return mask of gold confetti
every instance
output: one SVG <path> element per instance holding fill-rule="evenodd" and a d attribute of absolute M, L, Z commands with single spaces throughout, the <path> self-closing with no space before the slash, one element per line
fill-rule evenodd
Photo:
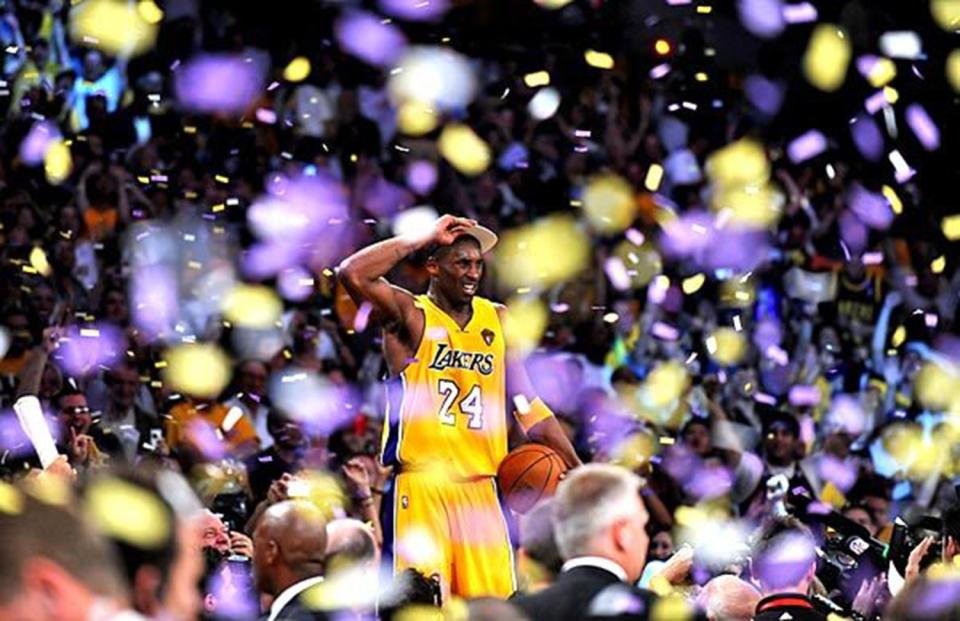
<path fill-rule="evenodd" d="M 955 241 L 960 239 L 960 214 L 944 217 L 941 224 L 943 235 L 950 241 Z"/>
<path fill-rule="evenodd" d="M 154 0 L 140 0 L 137 5 L 137 11 L 141 18 L 147 23 L 152 25 L 156 25 L 162 22 L 165 13 L 155 4 Z"/>
<path fill-rule="evenodd" d="M 899 215 L 903 213 L 903 205 L 902 201 L 896 193 L 894 189 L 887 185 L 882 185 L 882 193 L 889 203 L 894 214 Z"/>
<path fill-rule="evenodd" d="M 895 330 L 891 338 L 891 343 L 893 347 L 900 347 L 906 339 L 907 334 L 905 326 L 899 325 Z"/>
<path fill-rule="evenodd" d="M 944 270 L 946 266 L 946 258 L 943 254 L 931 261 L 930 267 L 931 271 L 935 274 L 941 274 Z"/>
<path fill-rule="evenodd" d="M 547 9 L 554 10 L 561 8 L 571 3 L 574 0 L 534 0 L 538 5 L 542 7 Z"/>
<path fill-rule="evenodd" d="M 876 88 L 884 87 L 896 77 L 897 73 L 895 63 L 888 58 L 880 57 L 876 62 L 871 69 L 867 77 L 869 83 Z"/>
<path fill-rule="evenodd" d="M 614 66 L 614 59 L 609 53 L 601 52 L 591 49 L 585 51 L 584 57 L 587 64 L 593 67 L 601 69 L 612 69 Z"/>
<path fill-rule="evenodd" d="M 732 366 L 741 361 L 747 350 L 747 342 L 743 334 L 729 327 L 722 327 L 715 330 L 706 340 L 707 350 L 712 359 L 724 366 Z"/>
<path fill-rule="evenodd" d="M 622 232 L 633 222 L 636 214 L 636 208 L 630 184 L 620 177 L 612 174 L 606 174 L 591 178 L 588 182 L 583 195 L 583 207 L 586 218 L 597 231 L 607 234 Z"/>
<path fill-rule="evenodd" d="M 144 16 L 155 17 L 148 8 L 141 9 L 139 5 L 135 5 L 124 0 L 88 0 L 74 6 L 70 12 L 70 25 L 68 31 L 75 42 L 92 46 L 112 55 L 139 55 L 153 48 L 156 42 L 158 28 L 157 23 L 148 21 Z"/>
<path fill-rule="evenodd" d="M 438 148 L 441 154 L 453 166 L 463 174 L 471 176 L 476 176 L 483 172 L 490 166 L 491 154 L 489 146 L 467 125 L 453 123 L 447 125 L 442 131 L 438 141 Z"/>
<path fill-rule="evenodd" d="M 409 100 L 400 104 L 397 110 L 397 123 L 401 132 L 410 136 L 421 136 L 432 131 L 437 127 L 439 119 L 435 110 L 429 104 L 413 100 Z"/>
<path fill-rule="evenodd" d="M 649 168 L 645 177 L 644 184 L 646 189 L 652 192 L 656 192 L 659 188 L 664 175 L 664 169 L 660 164 L 654 163 Z"/>
<path fill-rule="evenodd" d="M 532 72 L 525 75 L 523 79 L 526 86 L 532 88 L 550 85 L 550 76 L 548 72 L 540 69 L 540 71 Z"/>
<path fill-rule="evenodd" d="M 235 325 L 247 328 L 269 328 L 279 320 L 283 311 L 283 304 L 272 288 L 260 285 L 239 284 L 235 287 L 225 296 L 222 309 L 226 319 Z"/>
<path fill-rule="evenodd" d="M 164 372 L 164 379 L 172 389 L 193 396 L 204 398 L 215 398 L 228 383 L 231 371 L 230 359 L 217 346 L 209 344 L 185 344 L 175 346 L 164 353 L 168 365 Z"/>
<path fill-rule="evenodd" d="M 945 67 L 947 79 L 954 91 L 960 92 L 960 49 L 958 49 L 953 51 L 948 55 Z"/>
<path fill-rule="evenodd" d="M 291 60 L 284 69 L 283 74 L 284 81 L 293 82 L 300 82 L 304 80 L 310 75 L 311 69 L 310 61 L 306 57 L 300 56 Z"/>
<path fill-rule="evenodd" d="M 31 251 L 29 258 L 30 265 L 40 274 L 44 276 L 49 276 L 52 271 L 46 255 L 42 247 L 36 245 Z"/>
<path fill-rule="evenodd" d="M 511 349 L 522 354 L 529 352 L 537 347 L 548 323 L 549 314 L 545 306 L 538 298 L 526 297 L 515 297 L 508 300 L 504 326 L 505 338 Z"/>
<path fill-rule="evenodd" d="M 843 84 L 852 53 L 849 37 L 841 27 L 833 24 L 822 24 L 817 26 L 812 35 L 803 59 L 803 70 L 809 82 L 814 86 L 822 91 L 831 92 L 838 90 Z"/>
<path fill-rule="evenodd" d="M 98 530 L 111 538 L 119 540 L 141 549 L 159 549 L 169 540 L 172 526 L 169 513 L 165 509 L 160 499 L 146 490 L 128 482 L 111 477 L 98 480 L 92 484 L 86 496 L 85 511 Z"/>
<path fill-rule="evenodd" d="M 536 220 L 531 224 L 508 231 L 502 236 L 496 256 L 498 272 L 505 287 L 511 289 L 527 286 L 549 286 L 568 279 L 581 271 L 589 261 L 590 241 L 573 218 L 568 216 L 550 216 Z"/>
<path fill-rule="evenodd" d="M 700 290 L 706 281 L 706 276 L 702 273 L 687 278 L 682 281 L 682 289 L 685 294 L 690 295 Z"/>
<path fill-rule="evenodd" d="M 931 0 L 930 9 L 935 22 L 943 29 L 952 33 L 960 29 L 960 0 Z"/>
<path fill-rule="evenodd" d="M 44 156 L 44 170 L 48 181 L 52 184 L 59 184 L 68 178 L 72 170 L 72 157 L 68 146 L 62 141 L 56 141 L 49 146 Z"/>
<path fill-rule="evenodd" d="M 21 513 L 23 506 L 23 498 L 20 490 L 8 483 L 0 481 L 0 512 L 14 515 Z"/>

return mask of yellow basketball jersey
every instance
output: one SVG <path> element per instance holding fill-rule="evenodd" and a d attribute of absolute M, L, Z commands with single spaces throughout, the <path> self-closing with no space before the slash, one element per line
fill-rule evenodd
<path fill-rule="evenodd" d="M 507 451 L 507 438 L 504 335 L 495 305 L 489 300 L 477 297 L 472 300 L 473 316 L 464 329 L 423 294 L 416 298 L 416 306 L 424 311 L 425 318 L 424 333 L 416 354 L 400 375 L 400 386 L 393 384 L 393 399 L 388 395 L 387 424 L 383 425 L 382 460 L 384 464 L 399 464 L 401 469 L 417 470 L 438 467 L 456 477 L 493 476 Z"/>

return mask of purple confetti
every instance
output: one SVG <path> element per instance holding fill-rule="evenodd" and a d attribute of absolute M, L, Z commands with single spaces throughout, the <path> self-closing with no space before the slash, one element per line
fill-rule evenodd
<path fill-rule="evenodd" d="M 394 64 L 407 44 L 407 40 L 399 29 L 374 14 L 362 11 L 353 11 L 347 13 L 337 20 L 335 27 L 336 38 L 343 50 L 372 65 L 379 67 L 386 67 Z"/>
<path fill-rule="evenodd" d="M 99 371 L 101 366 L 110 366 L 119 360 L 125 348 L 126 340 L 118 327 L 108 323 L 103 323 L 71 328 L 62 340 L 56 356 L 61 366 L 69 375 L 80 377 Z"/>
<path fill-rule="evenodd" d="M 438 21 L 447 11 L 450 5 L 448 0 L 379 0 L 379 7 L 385 13 L 392 16 L 411 21 Z"/>
<path fill-rule="evenodd" d="M 864 158 L 870 161 L 877 161 L 882 157 L 884 149 L 884 139 L 882 134 L 876 123 L 870 117 L 860 116 L 851 125 L 851 135 L 854 143 L 857 149 Z"/>
<path fill-rule="evenodd" d="M 791 405 L 799 407 L 814 406 L 821 402 L 822 396 L 819 388 L 811 385 L 796 385 L 791 388 L 788 395 L 788 400 Z"/>
<path fill-rule="evenodd" d="M 822 153 L 827 149 L 827 140 L 823 133 L 817 130 L 811 130 L 791 141 L 787 148 L 787 152 L 788 156 L 793 163 L 797 164 L 813 158 Z"/>
<path fill-rule="evenodd" d="M 256 618 L 259 613 L 259 603 L 254 597 L 253 580 L 252 573 L 246 572 L 232 571 L 228 563 L 223 563 L 213 574 L 209 583 L 209 591 L 208 595 L 212 595 L 213 611 L 217 618 L 230 619 L 245 619 Z"/>
<path fill-rule="evenodd" d="M 261 57 L 246 56 L 235 54 L 202 54 L 195 57 L 177 71 L 175 77 L 175 90 L 178 99 L 186 109 L 198 112 L 207 112 L 242 113 L 255 98 L 263 85 L 267 65 Z"/>
<path fill-rule="evenodd" d="M 243 255 L 241 261 L 241 271 L 246 277 L 256 280 L 268 278 L 285 270 L 293 268 L 302 263 L 305 257 L 306 249 L 301 246 L 293 244 L 286 244 L 281 241 L 254 243 Z"/>
<path fill-rule="evenodd" d="M 746 97 L 757 110 L 769 118 L 776 115 L 780 109 L 784 100 L 785 90 L 782 84 L 770 80 L 760 75 L 751 75 L 745 80 L 744 90 Z"/>
<path fill-rule="evenodd" d="M 429 194 L 435 186 L 437 181 L 437 170 L 434 164 L 425 160 L 418 160 L 410 164 L 407 169 L 406 176 L 406 183 L 409 188 L 421 196 Z"/>
<path fill-rule="evenodd" d="M 662 322 L 658 321 L 651 326 L 651 334 L 659 339 L 669 341 L 676 341 L 679 337 L 679 329 Z"/>
<path fill-rule="evenodd" d="M 785 22 L 789 24 L 808 23 L 818 21 L 818 12 L 815 6 L 807 2 L 802 2 L 797 4 L 784 5 L 782 9 L 782 14 Z"/>
<path fill-rule="evenodd" d="M 715 220 L 713 215 L 703 211 L 690 211 L 671 221 L 664 224 L 661 236 L 661 249 L 668 256 L 678 258 L 689 257 L 707 248 L 713 243 L 715 235 Z"/>
<path fill-rule="evenodd" d="M 826 428 L 835 431 L 842 431 L 855 437 L 860 435 L 865 429 L 864 412 L 858 400 L 854 396 L 841 394 L 836 396 L 832 402 L 830 411 L 826 414 Z"/>
<path fill-rule="evenodd" d="M 847 201 L 852 212 L 866 225 L 877 230 L 886 230 L 892 223 L 894 215 L 889 203 L 884 196 L 869 191 L 859 184 L 854 183 L 847 195 Z"/>
<path fill-rule="evenodd" d="M 19 154 L 24 163 L 31 166 L 39 164 L 43 161 L 47 150 L 50 145 L 62 136 L 54 124 L 48 121 L 41 121 L 34 124 L 20 145 Z"/>
<path fill-rule="evenodd" d="M 792 585 L 798 584 L 811 568 L 816 560 L 814 545 L 806 536 L 790 532 L 775 539 L 773 543 L 760 558 L 755 559 L 754 571 L 764 585 L 771 591 Z"/>
<path fill-rule="evenodd" d="M 365 301 L 359 307 L 354 319 L 353 329 L 358 333 L 362 333 L 368 326 L 373 307 L 369 302 Z"/>
<path fill-rule="evenodd" d="M 609 257 L 604 264 L 604 270 L 612 285 L 619 290 L 625 290 L 630 288 L 631 280 L 623 261 L 618 257 Z"/>
<path fill-rule="evenodd" d="M 151 339 L 172 329 L 178 315 L 179 299 L 177 277 L 172 267 L 161 264 L 136 267 L 131 278 L 130 294 L 132 321 L 140 329 L 148 335 Z"/>
<path fill-rule="evenodd" d="M 925 149 L 932 152 L 940 147 L 940 133 L 939 129 L 927 112 L 920 104 L 915 103 L 908 106 L 906 113 L 906 120 L 911 129 Z"/>
<path fill-rule="evenodd" d="M 774 319 L 767 318 L 760 321 L 757 325 L 754 331 L 753 338 L 754 343 L 760 351 L 767 351 L 773 347 L 778 347 L 782 341 L 783 335 L 782 328 L 779 322 Z"/>
<path fill-rule="evenodd" d="M 881 90 L 869 96 L 865 101 L 865 108 L 869 114 L 873 115 L 882 109 L 887 103 L 886 94 Z"/>
<path fill-rule="evenodd" d="M 839 459 L 831 455 L 823 455 L 817 461 L 816 469 L 819 475 L 823 480 L 830 482 L 842 492 L 847 492 L 857 480 L 857 471 L 855 466 L 851 463 Z"/>
<path fill-rule="evenodd" d="M 299 266 L 293 266 L 279 272 L 277 276 L 277 287 L 283 298 L 291 301 L 298 302 L 306 300 L 312 294 L 314 287 L 314 280 L 311 274 L 306 270 Z"/>
<path fill-rule="evenodd" d="M 258 108 L 255 115 L 257 120 L 265 124 L 271 125 L 276 123 L 277 119 L 277 114 L 274 110 L 267 108 Z"/>
<path fill-rule="evenodd" d="M 839 225 L 842 242 L 846 245 L 846 254 L 860 255 L 866 247 L 868 240 L 869 232 L 866 226 L 855 214 L 849 211 L 845 210 L 841 215 L 839 219 Z"/>
<path fill-rule="evenodd" d="M 783 32 L 785 25 L 782 3 L 778 0 L 739 0 L 737 4 L 741 23 L 751 33 L 761 38 L 774 38 Z"/>
<path fill-rule="evenodd" d="M 786 351 L 776 345 L 772 345 L 765 350 L 766 356 L 780 366 L 786 366 L 789 362 L 789 357 Z"/>

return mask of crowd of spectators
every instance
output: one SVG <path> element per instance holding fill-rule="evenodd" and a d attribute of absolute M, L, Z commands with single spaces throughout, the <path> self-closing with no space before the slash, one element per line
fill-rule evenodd
<path fill-rule="evenodd" d="M 539 620 L 561 605 L 573 618 L 645 615 L 678 594 L 712 619 L 767 618 L 783 604 L 799 619 L 807 602 L 777 603 L 777 593 L 819 594 L 860 615 L 899 619 L 956 619 L 958 577 L 949 572 L 960 541 L 956 491 L 960 279 L 932 175 L 950 175 L 893 123 L 894 96 L 872 115 L 834 99 L 810 98 L 792 60 L 738 28 L 736 9 L 697 10 L 683 2 L 575 2 L 556 14 L 525 52 L 491 34 L 510 15 L 494 2 L 455 2 L 448 18 L 427 24 L 399 19 L 413 41 L 461 49 L 480 83 L 472 103 L 446 114 L 472 127 L 493 153 L 488 169 L 464 175 L 439 154 L 434 131 L 412 137 L 399 127 L 386 76 L 347 54 L 334 40 L 334 20 L 363 2 L 279 4 L 275 16 L 219 2 L 167 1 L 154 49 L 141 55 L 108 54 L 70 32 L 69 4 L 54 0 L 0 2 L 3 60 L 0 90 L 0 432 L 0 608 L 15 618 L 110 618 L 125 606 L 157 618 L 276 618 L 288 586 L 326 575 L 317 603 L 363 616 L 381 585 L 381 615 L 389 618 L 409 603 L 436 604 L 438 588 L 423 576 L 382 577 L 380 559 L 391 543 L 379 520 L 390 473 L 377 462 L 385 401 L 379 329 L 349 302 L 333 268 L 350 251 L 391 234 L 394 217 L 417 204 L 472 218 L 500 233 L 558 214 L 574 215 L 589 240 L 589 256 L 571 277 L 532 290 L 550 313 L 526 364 L 537 389 L 562 422 L 583 461 L 619 465 L 570 478 L 562 507 L 536 508 L 516 525 L 523 592 L 558 581 L 563 598 L 521 596 L 518 609 Z M 260 250 L 248 210 L 281 182 L 320 179 L 346 196 L 346 220 L 280 274 L 253 276 L 247 260 Z M 862 526 L 862 537 L 891 547 L 897 518 L 911 525 L 930 515 L 942 524 L 936 542 L 919 537 L 888 608 L 885 581 L 826 582 L 824 528 L 786 516 L 803 497 Z M 716 220 L 709 156 L 745 139 L 761 144 L 779 217 L 763 227 L 729 235 Z M 200 113 L 182 105 L 175 85 L 178 67 L 201 50 L 269 58 L 264 86 L 239 113 Z M 170 380 L 170 348 L 185 343 L 214 343 L 230 356 L 230 376 L 215 394 Z M 623 602 L 586 578 L 567 591 L 559 578 L 565 560 L 616 548 L 628 580 L 652 589 Z M 630 226 L 613 233 L 590 228 L 580 208 L 594 178 L 609 173 L 626 180 L 632 196 Z M 220 300 L 240 281 L 262 281 L 284 299 L 278 322 L 250 331 L 225 316 Z M 19 396 L 37 395 L 64 460 L 43 469 L 12 408 Z M 853 35 L 856 54 L 876 53 L 876 41 L 897 15 L 850 2 L 843 11 L 819 7 Z M 847 128 L 852 117 L 916 162 L 915 176 L 895 180 L 895 170 L 866 156 Z M 572 30 L 608 37 L 618 19 L 645 31 L 611 45 L 616 67 L 606 71 L 582 63 L 584 46 L 603 44 Z M 25 145 L 43 124 L 62 138 L 71 163 L 60 179 L 51 160 L 31 163 Z M 563 98 L 554 116 L 533 117 L 528 72 L 544 69 Z M 620 535 L 587 532 L 642 513 L 644 535 L 623 550 Z M 826 149 L 807 158 L 788 155 L 793 138 L 814 126 L 828 136 Z M 413 256 L 390 280 L 421 292 L 427 283 L 422 262 Z M 801 567 L 757 569 L 765 553 L 809 550 Z M 509 618 L 520 613 L 483 600 L 469 603 L 468 618 Z M 511 297 L 492 258 L 480 294 L 497 299 Z M 317 379 L 324 391 L 283 397 L 299 373 Z M 643 507 L 620 516 L 615 496 L 639 487 Z M 598 498 L 577 498 L 576 482 L 594 475 L 605 486 Z M 309 58 L 309 77 L 291 81 L 283 69 L 294 56 Z M 427 161 L 434 181 L 413 180 L 412 164 Z M 332 406 L 298 408 L 317 394 L 330 396 Z M 540 15 L 547 9 L 526 1 L 518 16 Z M 625 275 L 615 269 L 627 252 L 637 265 Z M 747 66 L 729 58 L 750 50 L 760 57 Z M 713 232 L 706 245 L 690 239 L 697 227 Z M 723 564 L 704 549 L 730 548 Z M 864 81 L 851 67 L 847 82 Z"/>

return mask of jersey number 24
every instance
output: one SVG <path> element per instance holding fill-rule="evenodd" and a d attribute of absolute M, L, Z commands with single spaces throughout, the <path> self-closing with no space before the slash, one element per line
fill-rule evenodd
<path fill-rule="evenodd" d="M 445 425 L 456 426 L 456 418 L 453 408 L 461 393 L 461 389 L 457 383 L 448 379 L 440 379 L 438 383 L 438 389 L 443 399 L 439 413 L 440 422 Z M 467 427 L 471 429 L 483 429 L 483 407 L 480 386 L 474 385 L 459 402 L 458 407 L 463 414 L 469 416 Z"/>

